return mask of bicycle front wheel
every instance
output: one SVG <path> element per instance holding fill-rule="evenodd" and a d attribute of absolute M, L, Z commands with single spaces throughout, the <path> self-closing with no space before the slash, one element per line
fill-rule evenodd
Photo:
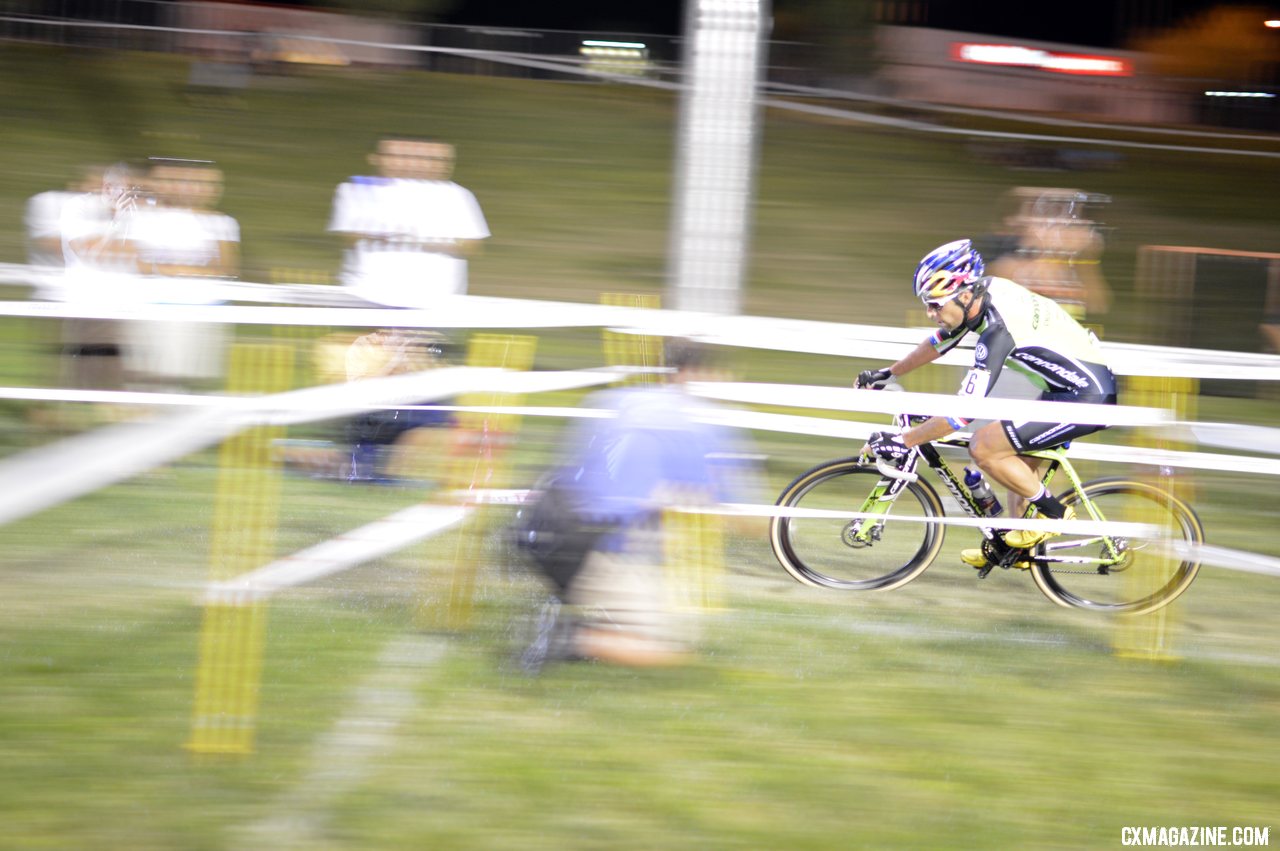
<path fill-rule="evenodd" d="M 817 466 L 798 477 L 781 493 L 776 505 L 803 510 L 818 509 L 822 514 L 774 517 L 770 525 L 770 541 L 775 556 L 791 576 L 803 584 L 843 590 L 890 590 L 911 581 L 933 562 L 942 546 L 944 530 L 941 524 L 921 521 L 943 515 L 942 505 L 934 489 L 919 479 L 904 486 L 891 503 L 880 503 L 882 515 L 870 520 L 839 516 L 843 512 L 864 512 L 882 477 L 876 469 L 852 459 L 842 459 Z"/>
<path fill-rule="evenodd" d="M 1149 524 L 1163 530 L 1163 535 L 1150 538 L 1106 538 L 1096 535 L 1064 535 L 1041 546 L 1031 571 L 1037 585 L 1044 594 L 1059 605 L 1114 613 L 1145 614 L 1169 604 L 1187 589 L 1199 571 L 1199 562 L 1173 553 L 1167 542 L 1203 543 L 1204 535 L 1200 520 L 1191 507 L 1175 495 L 1148 482 L 1126 479 L 1105 479 L 1087 483 L 1082 488 L 1104 520 Z M 1060 497 L 1065 504 L 1076 504 L 1078 518 L 1087 519 L 1089 514 L 1081 508 L 1079 494 L 1073 491 Z"/>

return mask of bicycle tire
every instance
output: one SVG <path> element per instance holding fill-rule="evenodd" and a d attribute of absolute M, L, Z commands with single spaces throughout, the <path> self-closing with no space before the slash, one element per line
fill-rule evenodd
<path fill-rule="evenodd" d="M 1112 613 L 1145 614 L 1166 606 L 1187 590 L 1201 567 L 1198 561 L 1186 560 L 1130 542 L 1129 558 L 1119 566 L 1106 572 L 1035 560 L 1030 571 L 1038 587 L 1047 597 L 1062 606 Z M 1090 481 L 1082 489 L 1108 520 L 1136 520 L 1165 526 L 1187 543 L 1198 544 L 1204 541 L 1203 526 L 1193 509 L 1177 496 L 1151 483 L 1132 479 L 1113 478 Z M 1059 497 L 1064 504 L 1079 503 L 1079 494 L 1072 490 Z M 1068 537 L 1065 543 L 1060 539 L 1050 539 L 1057 543 L 1056 553 L 1069 549 Z M 1046 552 L 1043 544 L 1036 552 L 1040 556 Z M 1095 552 L 1100 552 L 1101 544 L 1095 544 Z"/>
<path fill-rule="evenodd" d="M 840 590 L 892 590 L 914 579 L 934 561 L 942 547 L 945 530 L 941 524 L 906 519 L 892 524 L 893 515 L 887 513 L 881 536 L 872 544 L 859 547 L 849 542 L 850 521 L 833 518 L 774 517 L 770 524 L 770 544 L 780 565 L 801 584 Z M 785 507 L 858 511 L 882 476 L 874 467 L 850 458 L 826 462 L 801 474 L 781 492 L 776 504 Z M 923 480 L 908 483 L 898 495 L 891 510 L 900 508 L 899 517 L 933 518 L 943 516 L 944 510 L 935 490 Z"/>

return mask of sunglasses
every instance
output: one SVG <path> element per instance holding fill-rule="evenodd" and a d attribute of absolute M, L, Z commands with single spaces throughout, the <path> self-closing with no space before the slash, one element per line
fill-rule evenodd
<path fill-rule="evenodd" d="M 922 301 L 927 312 L 938 312 L 947 304 L 952 300 L 948 299 L 947 300 L 937 301 Z"/>

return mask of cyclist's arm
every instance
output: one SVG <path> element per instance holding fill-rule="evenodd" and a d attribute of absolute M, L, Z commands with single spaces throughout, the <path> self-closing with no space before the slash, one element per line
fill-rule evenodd
<path fill-rule="evenodd" d="M 976 347 L 974 365 L 962 382 L 958 396 L 983 397 L 988 395 L 1006 359 L 1014 347 L 1013 338 L 1001 323 L 982 334 Z M 973 418 L 936 416 L 903 434 L 904 444 L 911 447 L 942 438 L 970 424 Z"/>
<path fill-rule="evenodd" d="M 930 337 L 923 341 L 911 352 L 890 366 L 889 371 L 895 376 L 901 376 L 938 359 L 942 355 L 935 346 L 934 339 Z"/>
<path fill-rule="evenodd" d="M 920 425 L 905 431 L 902 435 L 903 441 L 907 447 L 913 447 L 943 438 L 957 430 L 957 426 L 949 419 L 943 417 L 933 416 Z"/>

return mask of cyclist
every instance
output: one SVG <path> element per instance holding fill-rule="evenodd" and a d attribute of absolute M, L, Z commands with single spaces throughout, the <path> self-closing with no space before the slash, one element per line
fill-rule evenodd
<path fill-rule="evenodd" d="M 1022 372 L 1041 389 L 1040 400 L 1109 404 L 1117 402 L 1116 382 L 1095 337 L 1056 303 L 1004 278 L 985 276 L 983 260 L 967 238 L 940 246 L 924 257 L 915 272 L 914 291 L 939 329 L 903 358 L 885 369 L 863 371 L 857 378 L 856 387 L 881 389 L 894 377 L 904 375 L 939 358 L 971 332 L 977 335 L 972 369 L 965 375 L 958 396 L 986 397 L 1005 365 Z M 1018 453 L 1063 445 L 1074 439 L 1100 430 L 1106 426 L 1055 422 L 1018 422 L 1007 420 L 988 423 L 973 434 L 969 451 L 974 463 L 992 479 L 1035 504 L 1038 516 L 1055 520 L 1075 518 L 1073 512 L 1044 487 L 1035 473 L 1040 461 Z M 973 419 L 934 416 L 900 434 L 884 431 L 873 434 L 868 448 L 880 457 L 900 465 L 911 448 L 943 437 L 968 425 Z M 1013 530 L 1003 534 L 1003 544 L 1016 549 L 1029 549 L 1060 533 L 1034 530 Z M 963 550 L 962 561 L 983 569 L 989 563 L 981 548 Z"/>

